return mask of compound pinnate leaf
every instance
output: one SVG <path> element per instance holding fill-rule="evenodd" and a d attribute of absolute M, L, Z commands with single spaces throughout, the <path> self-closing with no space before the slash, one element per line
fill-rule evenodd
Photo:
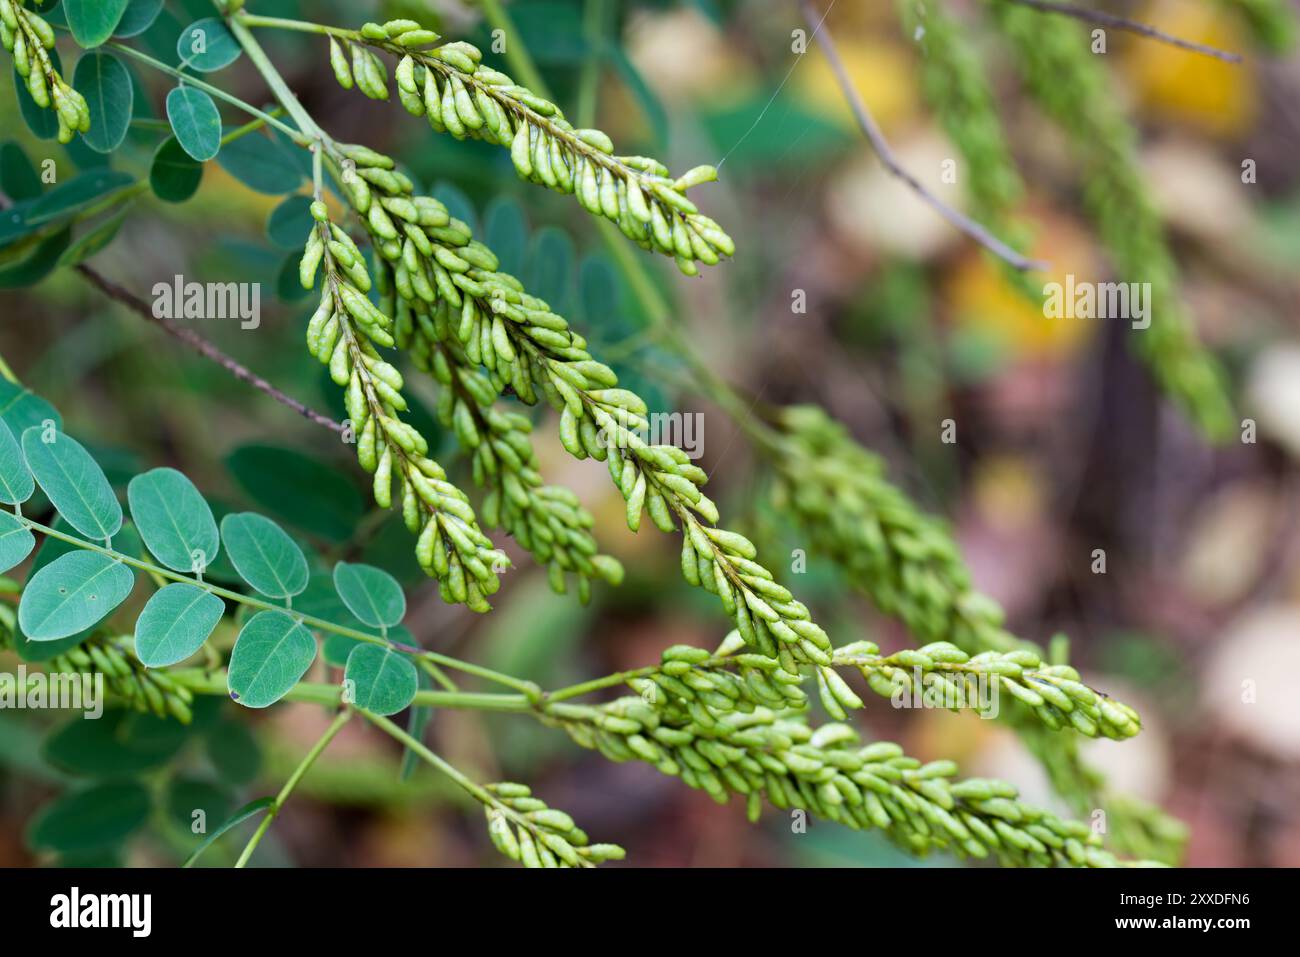
<path fill-rule="evenodd" d="M 63 7 L 66 18 L 74 38 L 83 48 L 92 48 L 100 45 L 110 38 L 118 26 L 128 5 L 129 0 L 65 0 Z"/>
<path fill-rule="evenodd" d="M 189 199 L 198 189 L 203 177 L 204 165 L 189 155 L 173 135 L 160 144 L 153 157 L 149 175 L 151 188 L 157 197 L 165 202 L 181 203 Z"/>
<path fill-rule="evenodd" d="M 126 66 L 113 54 L 101 50 L 84 55 L 78 62 L 74 73 L 73 86 L 85 98 L 91 117 L 91 128 L 81 135 L 86 144 L 97 153 L 109 153 L 118 147 L 124 139 L 132 117 L 134 90 L 130 74 Z"/>
<path fill-rule="evenodd" d="M 224 602 L 216 596 L 195 586 L 177 582 L 164 587 L 153 595 L 143 609 L 136 623 L 135 648 L 137 657 L 146 667 L 161 668 L 182 661 L 196 652 L 212 633 L 225 611 Z"/>
<path fill-rule="evenodd" d="M 275 802 L 275 798 L 267 796 L 253 801 L 243 806 L 233 814 L 208 835 L 185 861 L 182 866 L 186 868 L 191 867 L 208 848 L 227 832 L 247 820 L 272 807 Z"/>
<path fill-rule="evenodd" d="M 17 518 L 8 512 L 0 510 L 0 573 L 6 572 L 21 562 L 31 553 L 35 546 L 35 537 Z"/>
<path fill-rule="evenodd" d="M 281 699 L 303 676 L 314 660 L 317 648 L 315 639 L 309 630 L 288 614 L 276 611 L 264 611 L 251 618 L 240 633 L 232 653 L 228 670 L 228 686 L 232 699 L 248 708 L 264 708 Z"/>
<path fill-rule="evenodd" d="M 418 687 L 417 669 L 406 656 L 376 644 L 361 644 L 354 648 L 348 656 L 345 673 L 350 702 L 358 708 L 380 715 L 392 715 L 405 709 L 413 700 Z"/>
<path fill-rule="evenodd" d="M 183 474 L 172 468 L 157 468 L 132 479 L 128 485 L 128 502 L 132 517 L 151 554 L 168 567 L 181 572 L 202 572 L 217 556 L 220 541 L 218 529 L 211 509 L 192 482 Z"/>
<path fill-rule="evenodd" d="M 0 419 L 0 502 L 12 505 L 24 502 L 34 493 L 34 479 L 27 465 L 14 433 L 4 421 Z"/>
<path fill-rule="evenodd" d="M 177 42 L 177 53 L 182 63 L 201 72 L 215 72 L 233 63 L 242 53 L 242 48 L 221 19 L 210 17 L 195 22 L 181 32 Z"/>
<path fill-rule="evenodd" d="M 167 116 L 173 131 L 182 148 L 194 159 L 203 162 L 213 159 L 219 152 L 222 132 L 220 114 L 213 100 L 206 92 L 187 86 L 174 88 L 168 95 L 166 101 Z"/>
<path fill-rule="evenodd" d="M 21 442 L 22 450 L 36 481 L 59 513 L 75 528 L 89 538 L 108 540 L 121 529 L 123 517 L 122 510 L 103 471 L 90 455 L 76 440 L 56 429 L 34 426 L 23 431 Z"/>
<path fill-rule="evenodd" d="M 63 555 L 33 575 L 23 591 L 18 610 L 18 622 L 25 636 L 32 641 L 51 641 L 81 632 L 102 620 L 129 596 L 135 581 L 134 573 L 125 565 L 97 552 L 78 551 Z"/>
<path fill-rule="evenodd" d="M 0 378 L 0 420 L 9 426 L 16 437 L 20 436 L 28 427 L 50 423 L 57 429 L 62 430 L 62 420 L 60 414 L 44 399 L 27 389 Z"/>
<path fill-rule="evenodd" d="M 241 577 L 256 590 L 269 597 L 288 598 L 298 594 L 306 588 L 309 578 L 307 562 L 301 549 L 278 524 L 260 515 L 246 512 L 228 515 L 221 521 L 221 536 L 231 560 Z"/>
<path fill-rule="evenodd" d="M 335 587 L 348 609 L 362 622 L 373 627 L 391 627 L 401 622 L 406 610 L 405 596 L 399 583 L 388 573 L 374 566 L 340 562 L 335 567 L 333 575 Z"/>
<path fill-rule="evenodd" d="M 126 838 L 146 821 L 150 812 L 149 792 L 142 785 L 132 782 L 119 782 L 99 785 L 63 795 L 43 808 L 29 829 L 27 842 L 34 848 L 59 851 L 79 851 L 107 847 Z"/>

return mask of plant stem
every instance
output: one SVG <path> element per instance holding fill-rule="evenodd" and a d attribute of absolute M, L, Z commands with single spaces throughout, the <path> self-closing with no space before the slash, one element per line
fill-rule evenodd
<path fill-rule="evenodd" d="M 246 25 L 248 17 L 241 14 L 227 20 L 231 31 L 259 73 L 271 89 L 277 100 L 299 127 L 307 140 L 299 145 L 310 146 L 310 142 L 323 136 L 321 130 L 273 65 Z"/>
<path fill-rule="evenodd" d="M 241 11 L 235 16 L 242 24 L 250 28 L 268 28 L 315 34 L 325 36 L 332 36 L 348 39 L 358 39 L 360 35 L 354 30 L 286 18 L 262 16 Z"/>
<path fill-rule="evenodd" d="M 308 145 L 310 141 L 308 137 L 272 116 L 235 96 L 217 87 L 154 58 L 125 44 L 118 42 L 109 42 L 108 46 L 179 80 L 184 84 L 188 84 L 256 117 L 280 131 L 300 145 Z"/>
<path fill-rule="evenodd" d="M 523 86 L 530 88 L 539 95 L 547 99 L 552 99 L 546 85 L 527 50 L 520 34 L 509 15 L 498 0 L 479 0 L 479 5 L 483 12 L 485 18 L 494 29 L 501 29 L 505 33 L 504 56 L 512 72 Z"/>
<path fill-rule="evenodd" d="M 529 700 L 525 695 L 453 691 L 422 690 L 417 692 L 412 704 L 447 709 L 475 710 L 506 713 L 523 713 L 533 709 Z M 169 678 L 179 685 L 196 694 L 213 695 L 227 695 L 226 671 L 194 668 L 166 672 Z M 341 703 L 342 688 L 334 684 L 311 682 L 299 682 L 281 700 L 335 707 Z"/>
<path fill-rule="evenodd" d="M 238 868 L 243 868 L 281 810 L 297 785 L 328 745 L 353 715 L 352 708 L 347 708 L 340 713 L 321 737 L 312 747 L 291 775 L 262 819 L 234 866 Z"/>
<path fill-rule="evenodd" d="M 362 716 L 408 748 L 436 769 L 448 777 L 482 804 L 507 817 L 518 826 L 526 828 L 533 834 L 538 834 L 536 826 L 516 811 L 503 803 L 493 794 L 433 752 L 422 743 L 388 719 L 361 710 Z M 584 866 L 594 866 L 588 863 Z"/>
<path fill-rule="evenodd" d="M 596 49 L 603 43 L 609 9 L 607 0 L 586 0 L 583 22 L 583 35 L 594 54 L 589 53 L 582 65 L 579 82 L 577 106 L 575 114 L 578 127 L 587 128 L 595 126 L 603 50 Z"/>

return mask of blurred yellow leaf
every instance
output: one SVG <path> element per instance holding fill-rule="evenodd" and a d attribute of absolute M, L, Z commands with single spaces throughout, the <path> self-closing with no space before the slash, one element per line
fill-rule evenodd
<path fill-rule="evenodd" d="M 1103 320 L 1046 317 L 1042 298 L 1031 299 L 1013 285 L 1002 266 L 974 248 L 948 273 L 945 290 L 955 324 L 996 337 L 1013 360 L 1064 359 L 1077 352 Z M 1052 264 L 1051 270 L 1030 277 L 1034 288 L 1054 281 L 1065 285 L 1067 274 L 1073 273 L 1077 281 L 1102 281 L 1089 240 L 1072 220 L 1050 215 L 1034 225 L 1042 241 L 1030 253 Z"/>
<path fill-rule="evenodd" d="M 1124 71 L 1142 107 L 1153 114 L 1184 123 L 1206 133 L 1227 139 L 1239 136 L 1254 123 L 1258 95 L 1249 65 L 1231 63 L 1142 38 L 1133 38 L 1122 61 Z M 1223 5 L 1159 0 L 1134 13 L 1134 17 L 1175 36 L 1237 53 L 1247 48 L 1246 38 Z"/>
<path fill-rule="evenodd" d="M 852 84 L 882 128 L 888 130 L 915 116 L 918 110 L 918 93 L 915 80 L 916 68 L 911 58 L 896 44 L 872 38 L 862 39 L 853 36 L 836 34 L 836 46 Z M 796 90 L 812 110 L 849 129 L 857 130 L 857 125 L 839 84 L 826 59 L 815 46 L 815 41 L 810 41 L 809 51 L 796 72 Z"/>

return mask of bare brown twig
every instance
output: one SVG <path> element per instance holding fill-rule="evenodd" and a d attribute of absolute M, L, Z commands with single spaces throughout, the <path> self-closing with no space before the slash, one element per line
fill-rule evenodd
<path fill-rule="evenodd" d="M 75 268 L 91 284 L 108 297 L 155 324 L 211 361 L 219 365 L 233 375 L 316 424 L 342 434 L 345 428 L 342 424 L 319 413 L 281 391 L 228 355 L 202 336 L 167 319 L 155 318 L 148 304 L 132 293 L 84 263 Z"/>
<path fill-rule="evenodd" d="M 1066 3 L 1050 2 L 1043 0 L 1011 0 L 1017 3 L 1044 12 L 1060 14 L 1084 21 L 1129 32 L 1183 49 L 1212 57 L 1228 63 L 1241 63 L 1243 59 L 1241 55 L 1229 52 L 1207 45 L 1179 38 L 1151 26 L 1121 16 Z"/>
<path fill-rule="evenodd" d="M 819 42 L 856 120 L 880 161 L 891 174 L 902 181 L 952 225 L 1016 269 L 1024 271 L 1046 269 L 1047 263 L 1027 258 L 993 235 L 981 224 L 943 202 L 901 166 L 864 102 L 853 85 L 841 60 L 828 28 L 816 11 L 811 0 L 799 0 L 799 5 L 813 37 Z"/>

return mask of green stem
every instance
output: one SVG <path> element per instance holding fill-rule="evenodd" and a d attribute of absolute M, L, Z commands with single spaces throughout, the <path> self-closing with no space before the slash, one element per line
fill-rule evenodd
<path fill-rule="evenodd" d="M 527 696 L 516 694 L 482 693 L 449 690 L 445 691 L 421 690 L 416 693 L 413 704 L 448 709 L 474 710 L 507 713 L 525 713 L 533 708 Z M 228 691 L 226 672 L 221 669 L 214 670 L 195 668 L 168 671 L 167 676 L 177 684 L 196 694 L 211 695 L 227 695 Z M 341 703 L 342 687 L 327 683 L 299 682 L 281 700 L 335 707 Z"/>
<path fill-rule="evenodd" d="M 271 62 L 246 25 L 249 19 L 248 15 L 240 14 L 228 20 L 229 27 L 236 39 L 279 102 L 302 131 L 307 141 L 299 145 L 310 145 L 311 140 L 320 139 L 323 135 L 319 127 L 305 109 Z"/>
<path fill-rule="evenodd" d="M 589 128 L 595 126 L 600 78 L 603 56 L 598 52 L 585 58 L 580 74 L 576 112 L 577 125 L 581 128 Z M 594 51 L 603 42 L 605 33 L 609 8 L 607 0 L 586 0 L 584 11 L 583 34 L 590 48 Z"/>
<path fill-rule="evenodd" d="M 111 41 L 108 46 L 177 79 L 182 83 L 195 87 L 259 119 L 280 131 L 300 145 L 309 145 L 310 138 L 270 115 L 235 96 L 217 87 L 154 58 L 125 44 Z"/>
<path fill-rule="evenodd" d="M 505 33 L 504 56 L 511 71 L 523 86 L 530 88 L 538 95 L 548 99 L 552 99 L 547 87 L 527 50 L 521 35 L 503 6 L 496 0 L 480 0 L 479 5 L 483 12 L 485 18 L 494 29 L 500 29 Z"/>
<path fill-rule="evenodd" d="M 5 379 L 11 383 L 17 385 L 21 384 L 18 378 L 3 357 L 4 356 L 0 356 L 0 375 Z"/>
<path fill-rule="evenodd" d="M 266 120 L 259 118 L 255 118 L 249 122 L 223 135 L 221 142 L 222 147 L 262 128 L 266 125 Z M 283 111 L 279 106 L 267 112 L 269 117 L 283 115 Z M 163 125 L 170 129 L 168 124 Z"/>
<path fill-rule="evenodd" d="M 243 868 L 298 784 L 317 759 L 352 716 L 353 712 L 350 708 L 340 713 L 321 737 L 313 746 L 290 776 L 265 815 L 235 864 L 235 868 Z"/>
<path fill-rule="evenodd" d="M 333 36 L 351 40 L 360 40 L 360 34 L 354 30 L 286 18 L 272 17 L 256 15 L 241 11 L 236 16 L 239 22 L 250 28 L 270 28 L 328 36 Z"/>

